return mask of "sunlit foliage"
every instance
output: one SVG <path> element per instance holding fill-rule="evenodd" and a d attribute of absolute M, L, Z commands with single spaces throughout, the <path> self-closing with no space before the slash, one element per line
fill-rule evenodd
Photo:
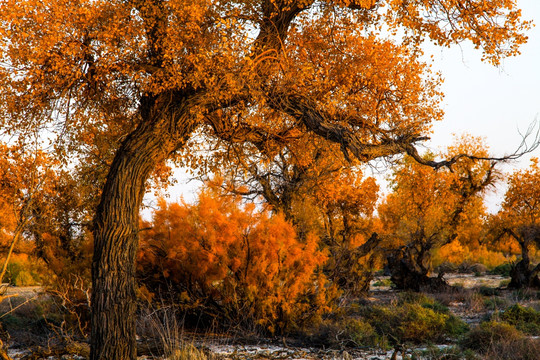
<path fill-rule="evenodd" d="M 428 281 L 427 277 L 432 269 L 432 255 L 434 251 L 457 240 L 461 242 L 461 246 L 466 245 L 471 235 L 479 234 L 482 226 L 482 217 L 485 213 L 482 195 L 497 179 L 497 173 L 494 168 L 494 163 L 489 161 L 474 161 L 464 158 L 459 161 L 450 169 L 442 169 L 438 171 L 418 164 L 408 157 L 396 170 L 392 179 L 393 190 L 378 209 L 385 231 L 390 242 L 389 246 L 397 250 L 389 257 L 393 280 L 398 287 L 419 290 L 422 286 L 430 287 L 426 284 L 422 284 L 421 279 Z M 449 154 L 467 152 L 480 157 L 487 157 L 487 152 L 479 139 L 465 137 L 447 150 Z"/>
<path fill-rule="evenodd" d="M 195 148 L 187 144 L 197 130 L 207 143 L 216 138 L 249 145 L 288 142 L 290 131 L 309 132 L 334 143 L 362 162 L 406 152 L 424 164 L 414 145 L 426 139 L 432 120 L 441 119 L 439 77 L 430 73 L 429 66 L 420 61 L 421 44 L 426 38 L 445 46 L 467 40 L 483 50 L 484 59 L 497 65 L 503 57 L 517 54 L 530 23 L 522 20 L 514 0 L 476 1 L 442 0 L 409 1 L 399 0 L 249 0 L 228 1 L 166 0 L 3 0 L 0 5 L 0 133 L 23 138 L 37 129 L 47 129 L 57 145 L 59 160 L 77 156 L 81 146 L 109 138 L 112 145 L 101 166 L 110 171 L 106 181 L 96 181 L 103 189 L 94 224 L 95 253 L 93 294 L 94 320 L 91 358 L 135 359 L 136 355 L 133 318 L 135 285 L 134 261 L 137 250 L 138 212 L 147 182 L 153 171 L 183 148 L 189 156 Z"/>
<path fill-rule="evenodd" d="M 533 158 L 528 168 L 516 171 L 509 176 L 508 182 L 509 186 L 500 212 L 494 218 L 492 223 L 493 231 L 499 243 L 512 242 L 517 243 L 520 249 L 521 258 L 511 271 L 512 281 L 509 286 L 518 288 L 531 286 L 540 288 L 540 264 L 534 265 L 535 260 L 533 256 L 535 251 L 540 249 L 540 169 L 537 158 Z"/>
<path fill-rule="evenodd" d="M 318 250 L 317 238 L 311 235 L 299 242 L 293 227 L 281 216 L 258 210 L 252 205 L 242 205 L 240 198 L 207 189 L 200 193 L 196 204 L 170 203 L 160 200 L 151 223 L 152 228 L 143 233 L 138 263 L 139 272 L 147 289 L 157 295 L 171 289 L 187 312 L 203 312 L 205 316 L 214 315 L 225 324 L 248 326 L 259 325 L 273 333 L 291 329 L 315 318 L 329 309 L 329 298 L 332 290 L 327 287 L 325 278 L 319 270 L 327 258 L 326 254 Z"/>

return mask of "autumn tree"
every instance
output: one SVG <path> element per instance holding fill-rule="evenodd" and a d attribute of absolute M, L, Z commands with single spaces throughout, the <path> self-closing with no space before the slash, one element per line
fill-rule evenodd
<path fill-rule="evenodd" d="M 320 235 L 322 244 L 330 253 L 329 259 L 325 265 L 327 276 L 341 289 L 352 295 L 358 296 L 366 293 L 373 277 L 373 273 L 380 256 L 374 251 L 380 243 L 377 226 L 373 214 L 378 197 L 378 186 L 372 177 L 364 178 L 361 170 L 357 168 L 344 168 L 336 174 L 312 194 L 315 204 L 322 216 L 320 220 L 324 226 L 324 231 Z"/>
<path fill-rule="evenodd" d="M 533 287 L 540 287 L 540 264 L 534 265 L 531 258 L 531 252 L 535 249 L 540 249 L 540 169 L 537 158 L 533 158 L 529 168 L 515 171 L 508 179 L 508 187 L 501 210 L 496 215 L 491 223 L 493 236 L 500 242 L 507 242 L 512 240 L 518 243 L 521 251 L 521 258 L 513 267 L 511 271 L 511 281 L 508 286 L 512 288 Z"/>
<path fill-rule="evenodd" d="M 0 274 L 0 279 L 4 278 L 12 255 L 16 248 L 21 242 L 25 242 L 26 252 L 32 253 L 36 244 L 28 241 L 31 237 L 32 228 L 42 222 L 41 215 L 51 216 L 50 207 L 42 208 L 45 214 L 40 214 L 40 205 L 47 198 L 55 193 L 55 183 L 57 179 L 57 162 L 35 145 L 27 144 L 23 146 L 16 144 L 9 146 L 5 144 L 0 144 L 0 239 L 6 248 L 5 255 Z"/>
<path fill-rule="evenodd" d="M 219 137 L 252 144 L 264 141 L 288 141 L 281 134 L 293 127 L 339 144 L 345 152 L 363 161 L 407 152 L 418 161 L 436 167 L 451 164 L 455 159 L 438 163 L 422 159 L 414 145 L 425 139 L 431 122 L 439 118 L 437 81 L 418 60 L 421 42 L 429 38 L 444 47 L 467 39 L 483 51 L 485 60 L 497 65 L 502 57 L 516 54 L 526 38 L 522 33 L 530 25 L 520 19 L 520 11 L 512 0 L 482 2 L 460 1 L 344 0 L 244 0 L 240 1 L 116 0 L 5 0 L 0 3 L 0 121 L 2 132 L 24 137 L 27 131 L 46 129 L 57 136 L 60 155 L 70 156 L 71 150 L 82 147 L 90 134 L 99 137 L 115 129 L 121 129 L 97 210 L 94 223 L 94 253 L 93 270 L 91 359 L 135 359 L 135 263 L 138 234 L 138 213 L 147 180 L 154 168 L 183 148 L 196 131 L 205 137 Z M 388 56 L 392 68 L 411 70 L 395 73 L 395 80 L 408 79 L 416 85 L 416 92 L 398 88 L 398 82 L 386 88 L 378 86 L 378 67 L 362 67 L 368 56 L 379 57 L 383 67 Z M 382 90 L 370 107 L 362 102 L 365 92 Z M 382 29 L 404 35 L 393 42 L 381 34 Z M 366 116 L 366 109 L 389 109 L 388 113 L 380 116 Z"/>
<path fill-rule="evenodd" d="M 400 166 L 395 170 L 391 183 L 392 191 L 379 208 L 379 213 L 390 247 L 394 249 L 388 256 L 388 266 L 391 273 L 391 279 L 398 289 L 408 289 L 416 291 L 425 290 L 437 291 L 447 287 L 446 283 L 441 277 L 433 278 L 429 276 L 432 269 L 431 262 L 433 251 L 449 244 L 478 224 L 478 220 L 484 213 L 483 194 L 488 187 L 493 185 L 497 179 L 496 162 L 483 160 L 475 161 L 468 158 L 461 158 L 452 167 L 438 170 L 423 166 L 409 158 L 405 158 Z M 488 157 L 487 151 L 477 139 L 468 139 L 464 137 L 457 145 L 450 147 L 446 156 L 462 153 L 468 153 L 480 157 Z"/>
<path fill-rule="evenodd" d="M 283 215 L 257 210 L 253 204 L 242 204 L 241 197 L 228 195 L 216 189 L 207 188 L 201 191 L 195 204 L 177 203 L 168 204 L 162 198 L 158 204 L 158 209 L 154 212 L 150 230 L 144 232 L 141 238 L 141 248 L 139 252 L 138 267 L 142 282 L 151 293 L 170 293 L 185 311 L 188 318 L 195 313 L 196 323 L 220 321 L 222 325 L 249 327 L 257 326 L 272 333 L 282 333 L 313 320 L 329 309 L 329 301 L 332 296 L 332 288 L 326 286 L 326 279 L 319 270 L 327 258 L 325 252 L 318 249 L 317 238 L 311 235 L 301 241 L 291 225 L 285 221 Z"/>

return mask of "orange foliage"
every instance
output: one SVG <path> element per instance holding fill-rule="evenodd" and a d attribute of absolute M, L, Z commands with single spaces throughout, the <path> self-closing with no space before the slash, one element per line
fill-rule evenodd
<path fill-rule="evenodd" d="M 314 204 L 322 215 L 320 220 L 324 226 L 324 230 L 320 234 L 323 246 L 328 249 L 331 255 L 325 266 L 325 270 L 329 278 L 342 289 L 354 295 L 358 295 L 368 290 L 375 268 L 380 267 L 380 253 L 363 247 L 376 229 L 373 218 L 373 214 L 378 198 L 379 187 L 373 177 L 363 178 L 363 172 L 358 168 L 342 168 L 319 186 L 312 194 L 303 194 L 307 197 L 312 196 Z"/>
<path fill-rule="evenodd" d="M 4 247 L 1 272 L 3 277 L 8 268 L 13 254 L 19 254 L 20 264 L 24 263 L 29 270 L 32 265 L 25 257 L 35 252 L 35 243 L 31 242 L 31 228 L 41 221 L 40 215 L 50 216 L 50 213 L 44 214 L 39 214 L 38 209 L 45 199 L 55 193 L 54 184 L 56 177 L 54 167 L 58 164 L 42 151 L 35 149 L 35 144 L 30 143 L 9 146 L 0 143 L 0 243 Z"/>
<path fill-rule="evenodd" d="M 273 332 L 288 329 L 328 310 L 326 283 L 324 277 L 316 271 L 326 260 L 326 255 L 317 249 L 317 237 L 309 236 L 303 242 L 299 242 L 292 226 L 280 215 L 271 215 L 265 211 L 260 212 L 252 205 L 242 205 L 239 197 L 227 196 L 210 189 L 200 192 L 197 203 L 193 205 L 172 203 L 168 205 L 163 199 L 159 200 L 158 208 L 154 213 L 151 229 L 143 233 L 138 258 L 138 268 L 149 290 L 156 291 L 156 281 L 169 284 L 180 294 L 180 300 L 186 308 L 219 304 L 213 311 L 217 311 L 224 320 L 243 322 L 253 321 Z"/>
<path fill-rule="evenodd" d="M 457 265 L 465 263 L 472 264 L 479 263 L 485 265 L 488 269 L 492 269 L 498 266 L 516 259 L 515 255 L 510 255 L 519 252 L 517 251 L 510 253 L 506 251 L 486 245 L 479 245 L 473 248 L 462 244 L 461 241 L 456 239 L 449 243 L 434 251 L 432 262 L 434 266 L 444 263 L 452 263 Z"/>
<path fill-rule="evenodd" d="M 508 181 L 508 187 L 501 210 L 492 219 L 492 231 L 497 235 L 497 240 L 496 245 L 501 248 L 509 250 L 515 253 L 520 253 L 523 259 L 525 256 L 529 262 L 528 256 L 535 257 L 535 253 L 540 249 L 540 167 L 537 158 L 532 158 L 529 168 L 518 170 L 509 176 Z"/>
<path fill-rule="evenodd" d="M 540 166 L 537 158 L 533 158 L 529 168 L 517 171 L 510 175 L 508 182 L 509 187 L 505 195 L 505 199 L 502 205 L 502 211 L 501 215 L 514 227 L 522 225 L 540 225 Z"/>
<path fill-rule="evenodd" d="M 390 247 L 397 248 L 404 246 L 418 257 L 418 264 L 426 273 L 433 268 L 431 254 L 438 249 L 438 255 L 435 260 L 441 261 L 459 262 L 469 256 L 469 244 L 478 244 L 482 229 L 485 212 L 482 193 L 497 180 L 497 174 L 490 161 L 475 161 L 465 158 L 458 161 L 451 170 L 443 169 L 437 171 L 418 164 L 407 157 L 396 171 L 392 180 L 393 191 L 379 208 L 379 213 L 388 238 Z M 479 139 L 463 137 L 456 145 L 449 148 L 448 155 L 467 153 L 482 157 L 487 155 Z"/>
<path fill-rule="evenodd" d="M 57 278 L 51 274 L 66 278 L 76 274 L 89 278 L 89 264 L 91 253 L 91 242 L 83 223 L 88 220 L 89 215 L 84 208 L 84 184 L 76 181 L 69 173 L 60 170 L 60 164 L 44 151 L 32 149 L 31 143 L 18 146 L 1 145 L 0 172 L 0 240 L 6 251 L 17 236 L 14 252 L 32 255 L 33 261 L 22 261 L 32 267 L 31 262 L 37 262 L 36 256 L 47 264 L 47 276 L 43 276 L 44 284 L 55 284 Z M 39 269 L 45 270 L 43 266 Z"/>

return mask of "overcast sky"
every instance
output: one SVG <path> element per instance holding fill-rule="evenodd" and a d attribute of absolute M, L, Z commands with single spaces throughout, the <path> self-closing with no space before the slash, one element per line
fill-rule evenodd
<path fill-rule="evenodd" d="M 443 105 L 445 112 L 445 120 L 435 123 L 431 141 L 425 144 L 431 149 L 443 149 L 452 143 L 453 134 L 469 133 L 473 135 L 485 137 L 493 155 L 501 155 L 513 152 L 522 140 L 519 131 L 524 132 L 537 116 L 540 122 L 540 0 L 516 0 L 522 9 L 524 19 L 532 20 L 538 24 L 528 33 L 529 41 L 521 49 L 521 55 L 505 59 L 500 67 L 494 67 L 490 64 L 481 62 L 481 53 L 467 43 L 447 49 L 434 46 L 426 46 L 427 55 L 434 55 L 433 70 L 440 70 L 445 80 L 442 89 L 445 94 Z M 194 182 L 186 184 L 187 176 L 181 170 L 176 173 L 178 184 L 170 189 L 170 200 L 177 201 L 182 196 L 188 201 L 193 200 L 198 184 Z M 500 187 L 499 193 L 491 195 L 488 201 L 490 209 L 495 211 L 502 198 L 504 188 Z M 530 155 L 505 167 L 506 172 L 516 167 L 527 167 L 529 162 Z M 540 157 L 540 150 L 531 155 Z"/>

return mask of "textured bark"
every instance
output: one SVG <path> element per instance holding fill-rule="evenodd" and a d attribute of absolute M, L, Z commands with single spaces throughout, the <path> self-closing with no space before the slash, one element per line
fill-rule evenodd
<path fill-rule="evenodd" d="M 346 290 L 350 295 L 359 296 L 366 295 L 369 290 L 371 281 L 374 276 L 373 271 L 369 269 L 374 267 L 375 257 L 371 256 L 374 249 L 380 244 L 381 240 L 375 231 L 364 244 L 350 251 L 345 251 L 344 253 L 332 254 L 338 263 L 333 270 L 327 275 L 334 283 L 338 285 L 340 289 Z M 367 260 L 369 265 L 365 267 L 359 268 L 361 259 L 368 256 Z"/>
<path fill-rule="evenodd" d="M 150 99 L 149 103 L 142 106 L 141 112 L 143 121 L 123 142 L 112 163 L 97 211 L 94 226 L 94 256 L 92 266 L 93 289 L 92 294 L 91 360 L 105 359 L 126 360 L 136 358 L 135 312 L 136 308 L 135 281 L 135 262 L 138 245 L 138 231 L 139 211 L 145 189 L 145 184 L 156 164 L 164 159 L 188 137 L 194 126 L 184 114 L 188 111 L 166 109 L 156 99 Z"/>

